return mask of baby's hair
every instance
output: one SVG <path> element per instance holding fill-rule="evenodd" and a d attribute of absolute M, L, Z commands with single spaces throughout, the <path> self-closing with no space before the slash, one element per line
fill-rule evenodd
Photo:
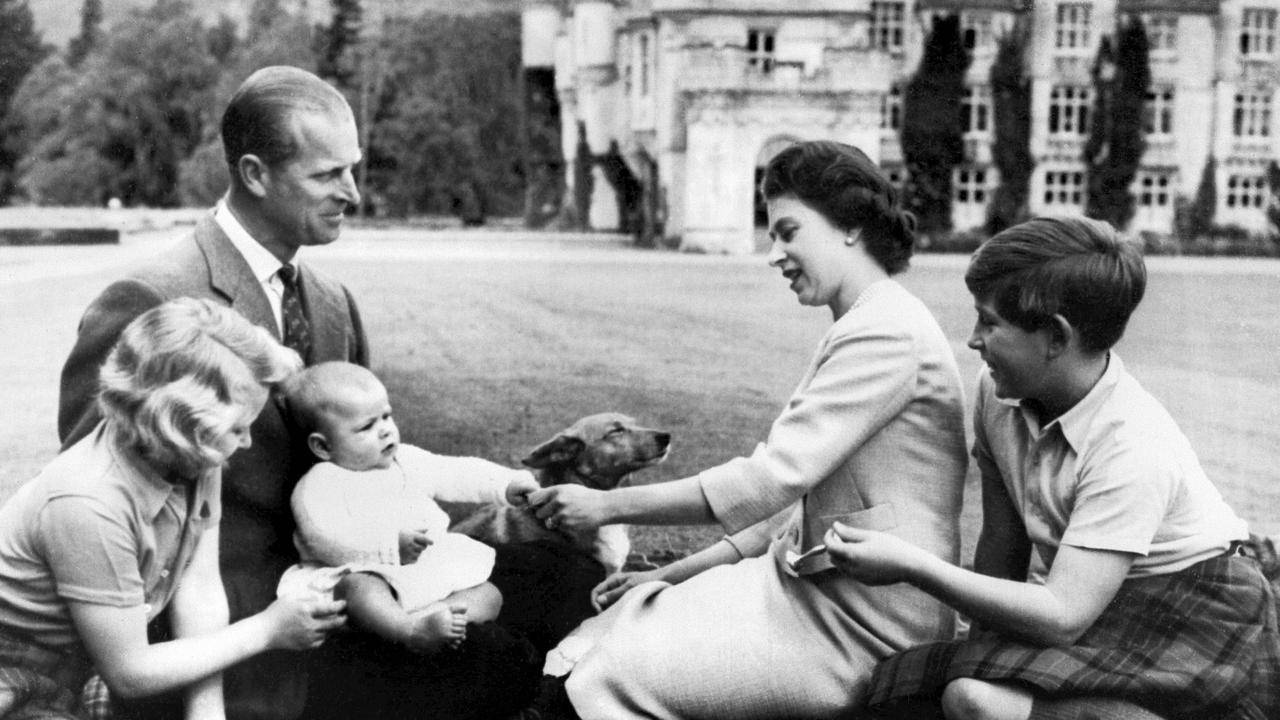
<path fill-rule="evenodd" d="M 972 255 L 964 280 L 971 294 L 981 302 L 990 302 L 1002 318 L 1030 332 L 1047 326 L 1055 314 L 1063 316 L 1080 335 L 1082 349 L 1095 353 L 1107 350 L 1120 340 L 1132 313 L 1144 295 L 1146 280 L 1145 264 L 1137 246 L 1124 240 L 1109 223 L 1081 217 L 1038 217 L 1009 228 L 988 240 Z"/>
<path fill-rule="evenodd" d="M 123 445 L 134 447 L 153 462 L 188 477 L 224 460 L 211 443 L 229 430 L 234 417 L 226 410 L 234 404 L 248 402 L 254 393 L 274 386 L 302 366 L 296 353 L 280 345 L 268 331 L 253 324 L 232 309 L 207 300 L 180 297 L 141 314 L 126 327 L 101 369 L 98 405 L 103 416 Z"/>
<path fill-rule="evenodd" d="M 849 233 L 858 227 L 865 230 L 862 237 L 868 252 L 888 274 L 896 274 L 906 269 L 913 251 L 915 239 L 915 216 L 901 208 L 897 191 L 865 153 L 853 146 L 832 141 L 808 141 L 794 144 L 783 150 L 768 163 L 761 184 L 761 192 L 766 201 L 790 194 L 822 215 L 834 226 Z"/>
<path fill-rule="evenodd" d="M 372 372 L 362 366 L 347 362 L 331 361 L 308 367 L 292 376 L 282 387 L 290 415 L 299 429 L 308 434 L 314 432 L 326 432 L 326 423 L 331 416 L 345 408 L 348 401 L 344 391 L 350 388 L 365 389 L 382 385 Z"/>

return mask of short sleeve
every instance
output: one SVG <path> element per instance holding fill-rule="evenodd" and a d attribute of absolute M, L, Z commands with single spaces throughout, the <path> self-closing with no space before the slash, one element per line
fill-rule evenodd
<path fill-rule="evenodd" d="M 1136 553 L 1145 556 L 1162 524 L 1176 490 L 1181 471 L 1171 465 L 1177 461 L 1143 448 L 1139 443 L 1121 441 L 1109 444 L 1105 454 L 1082 458 L 1078 473 L 1078 483 L 1069 520 L 1060 543 L 1085 548 Z"/>
<path fill-rule="evenodd" d="M 68 600 L 121 607 L 132 607 L 145 604 L 145 589 L 138 563 L 138 541 L 126 518 L 110 512 L 104 504 L 82 496 L 62 496 L 50 500 L 39 515 L 40 535 L 46 560 L 56 583 L 58 595 Z"/>

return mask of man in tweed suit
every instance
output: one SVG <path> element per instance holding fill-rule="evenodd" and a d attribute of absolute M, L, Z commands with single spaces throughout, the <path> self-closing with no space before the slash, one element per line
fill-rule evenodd
<path fill-rule="evenodd" d="M 100 419 L 95 401 L 99 368 L 124 326 L 143 312 L 175 297 L 209 298 L 232 307 L 253 322 L 275 332 L 310 364 L 335 359 L 368 366 L 367 340 L 355 302 L 345 286 L 293 260 L 301 247 L 324 245 L 338 240 L 345 213 L 360 202 L 352 171 L 362 158 L 353 114 L 342 95 L 313 74 L 291 67 L 268 67 L 253 73 L 237 90 L 224 113 L 221 132 L 231 177 L 228 193 L 173 249 L 106 288 L 90 305 L 80 323 L 78 337 L 62 372 L 58 432 L 65 448 L 89 433 Z M 289 495 L 307 463 L 305 451 L 293 442 L 282 411 L 270 402 L 251 427 L 253 446 L 236 454 L 224 472 L 220 564 L 231 622 L 257 612 L 271 603 L 280 573 L 296 560 Z M 306 682 L 302 653 L 270 652 L 227 671 L 224 690 L 228 717 L 240 720 L 298 717 L 304 701 Z"/>

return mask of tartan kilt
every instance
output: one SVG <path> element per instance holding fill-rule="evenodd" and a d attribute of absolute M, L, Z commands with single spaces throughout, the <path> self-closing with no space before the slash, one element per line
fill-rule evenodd
<path fill-rule="evenodd" d="M 1099 696 L 1131 701 L 1167 718 L 1280 718 L 1280 635 L 1273 592 L 1253 560 L 1235 555 L 1223 555 L 1197 564 L 1178 573 L 1127 580 L 1096 622 L 1072 646 L 1040 647 L 994 635 L 916 647 L 886 658 L 873 671 L 865 704 L 877 716 L 890 716 L 938 699 L 948 682 L 964 677 L 1023 685 L 1041 698 Z"/>
<path fill-rule="evenodd" d="M 80 699 L 81 689 L 92 672 L 88 659 L 79 653 L 54 651 L 0 629 L 0 717 L 22 718 L 22 720 L 79 720 L 84 717 Z"/>

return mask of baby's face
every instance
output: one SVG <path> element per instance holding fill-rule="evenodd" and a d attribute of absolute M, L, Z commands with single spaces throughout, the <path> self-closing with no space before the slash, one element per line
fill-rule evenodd
<path fill-rule="evenodd" d="M 385 389 L 379 385 L 375 387 L 348 389 L 341 411 L 329 415 L 324 432 L 330 454 L 330 461 L 345 469 L 359 471 L 391 467 L 400 439 Z"/>

